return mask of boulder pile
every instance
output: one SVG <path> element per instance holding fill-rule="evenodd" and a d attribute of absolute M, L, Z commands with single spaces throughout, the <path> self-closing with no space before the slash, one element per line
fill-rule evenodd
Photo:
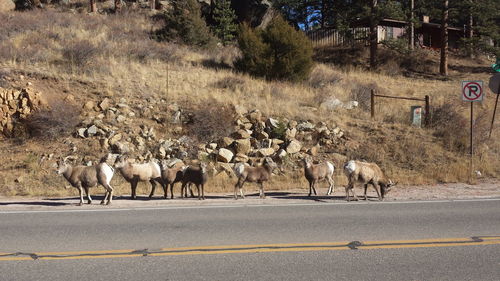
<path fill-rule="evenodd" d="M 0 134 L 6 136 L 10 136 L 13 132 L 16 121 L 18 121 L 26 118 L 35 111 L 47 106 L 47 104 L 40 93 L 28 88 L 19 90 L 11 89 L 6 89 L 0 88 Z"/>

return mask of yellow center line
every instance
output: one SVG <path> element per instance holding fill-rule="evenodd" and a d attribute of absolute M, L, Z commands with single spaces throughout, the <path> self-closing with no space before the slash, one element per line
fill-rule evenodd
<path fill-rule="evenodd" d="M 298 243 L 276 244 L 260 244 L 238 245 L 205 246 L 191 247 L 163 248 L 159 250 L 109 250 L 87 251 L 42 252 L 38 253 L 24 253 L 20 254 L 12 253 L 0 253 L 0 261 L 20 261 L 38 259 L 43 260 L 84 259 L 113 258 L 125 258 L 147 256 L 169 256 L 192 255 L 226 254 L 239 253 L 258 253 L 281 252 L 322 251 L 347 250 L 354 248 L 361 250 L 370 249 L 393 249 L 416 248 L 450 247 L 467 246 L 490 245 L 500 245 L 500 236 L 487 236 L 489 237 L 465 238 L 443 238 L 411 240 L 402 240 L 339 242 Z"/>

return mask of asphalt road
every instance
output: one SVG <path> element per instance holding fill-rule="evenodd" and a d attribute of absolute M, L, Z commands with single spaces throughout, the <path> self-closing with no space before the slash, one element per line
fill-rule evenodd
<path fill-rule="evenodd" d="M 278 205 L 191 206 L 149 209 L 105 209 L 42 211 L 0 211 L 0 280 L 272 280 L 500 280 L 500 200 L 473 200 L 469 201 L 439 202 L 353 203 Z"/>

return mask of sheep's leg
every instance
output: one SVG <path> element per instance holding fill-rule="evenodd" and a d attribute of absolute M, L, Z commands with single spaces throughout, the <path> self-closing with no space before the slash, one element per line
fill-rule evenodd
<path fill-rule="evenodd" d="M 314 195 L 318 195 L 317 194 L 315 187 L 317 182 L 315 179 L 312 183 L 312 189 L 314 193 Z"/>
<path fill-rule="evenodd" d="M 364 200 L 367 201 L 367 192 L 368 184 L 364 184 Z"/>
<path fill-rule="evenodd" d="M 198 200 L 201 200 L 202 199 L 201 196 L 200 184 L 196 184 L 196 186 L 198 194 Z"/>
<path fill-rule="evenodd" d="M 173 189 L 174 187 L 174 183 L 171 183 L 170 186 L 171 199 L 174 199 Z"/>
<path fill-rule="evenodd" d="M 188 183 L 182 183 L 181 190 L 181 198 L 183 198 L 187 197 L 187 190 L 185 190 L 186 188 L 186 184 Z"/>
<path fill-rule="evenodd" d="M 85 186 L 84 189 L 88 200 L 88 204 L 91 204 L 92 200 L 92 199 L 89 192 L 89 187 Z"/>
<path fill-rule="evenodd" d="M 309 184 L 309 192 L 308 196 L 310 197 L 312 194 L 313 181 L 310 181 Z"/>
<path fill-rule="evenodd" d="M 78 205 L 81 206 L 83 205 L 83 189 L 80 183 L 79 183 L 77 187 L 79 191 L 80 199 L 80 201 Z"/>
<path fill-rule="evenodd" d="M 136 199 L 136 190 L 138 182 L 138 180 L 133 180 L 131 183 L 131 197 L 132 199 Z"/>
<path fill-rule="evenodd" d="M 113 192 L 113 188 L 108 184 L 104 184 L 106 185 L 103 185 L 106 190 L 105 196 L 103 200 L 101 201 L 101 205 L 105 204 L 106 198 L 107 199 L 107 203 L 106 204 L 109 205 L 111 204 L 112 200 Z"/>
<path fill-rule="evenodd" d="M 194 198 L 195 197 L 192 189 L 192 185 L 190 183 L 188 186 L 191 197 L 192 198 Z M 199 189 L 198 190 L 198 197 L 200 196 Z M 186 198 L 187 196 L 187 189 L 186 191 Z"/>
<path fill-rule="evenodd" d="M 264 183 L 262 181 L 260 184 L 260 191 L 259 189 L 260 193 L 260 197 L 261 199 L 265 199 L 264 187 Z"/>
<path fill-rule="evenodd" d="M 379 199 L 379 201 L 383 201 L 383 195 L 382 197 L 379 191 L 379 185 L 377 184 L 373 184 L 374 187 L 377 193 L 377 195 Z"/>
<path fill-rule="evenodd" d="M 235 186 L 234 195 L 234 199 L 237 200 L 238 198 L 237 191 L 239 188 L 241 195 L 242 193 L 242 187 L 245 181 L 243 178 L 239 178 L 238 181 Z M 244 198 L 243 194 L 242 197 L 243 198 Z"/>
<path fill-rule="evenodd" d="M 327 195 L 329 195 L 333 193 L 334 191 L 334 182 L 332 178 L 331 177 L 327 177 L 327 180 L 329 184 L 329 189 L 327 193 Z"/>
<path fill-rule="evenodd" d="M 156 184 L 155 180 L 151 179 L 150 182 L 152 187 L 151 192 L 149 196 L 150 200 L 153 196 L 156 188 Z"/>

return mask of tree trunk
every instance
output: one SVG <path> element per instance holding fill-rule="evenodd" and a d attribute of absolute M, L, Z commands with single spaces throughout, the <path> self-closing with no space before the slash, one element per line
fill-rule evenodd
<path fill-rule="evenodd" d="M 378 36 L 377 27 L 376 14 L 377 0 L 371 0 L 370 29 L 370 68 L 372 71 L 375 70 L 377 62 L 377 58 Z"/>
<path fill-rule="evenodd" d="M 410 23 L 409 30 L 409 49 L 412 50 L 414 49 L 415 44 L 414 40 L 415 36 L 414 29 L 415 25 L 414 20 L 414 0 L 410 0 Z"/>
<path fill-rule="evenodd" d="M 156 0 L 149 0 L 149 5 L 151 10 L 155 10 L 156 6 Z"/>
<path fill-rule="evenodd" d="M 448 0 L 443 0 L 442 20 L 441 27 L 441 51 L 440 70 L 440 74 L 443 75 L 447 76 L 448 74 L 448 65 L 447 61 L 448 53 L 448 13 L 449 9 L 448 4 Z"/>
<path fill-rule="evenodd" d="M 473 21 L 472 8 L 474 4 L 474 2 L 475 1 L 471 0 L 470 3 L 468 19 L 467 26 L 467 32 L 466 36 L 468 40 L 467 53 L 467 54 L 469 58 L 473 58 L 474 56 L 473 47 L 472 37 L 473 39 Z"/>
<path fill-rule="evenodd" d="M 96 0 L 90 0 L 90 12 L 93 13 L 97 11 L 97 9 Z"/>

